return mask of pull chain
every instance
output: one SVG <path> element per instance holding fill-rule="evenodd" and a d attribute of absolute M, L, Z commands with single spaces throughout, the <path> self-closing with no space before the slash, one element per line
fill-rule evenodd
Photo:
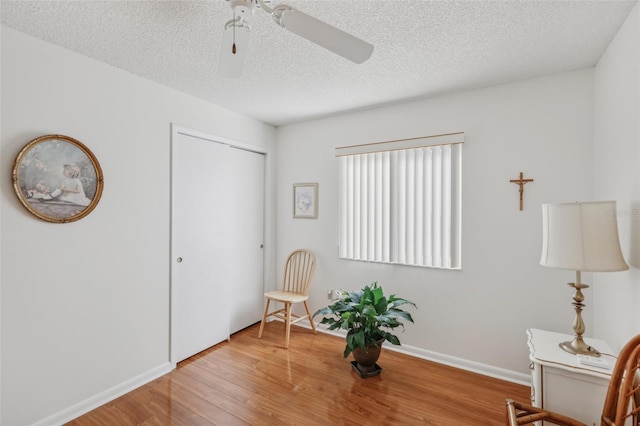
<path fill-rule="evenodd" d="M 232 53 L 235 54 L 236 54 L 237 49 L 236 48 L 235 38 L 236 20 L 235 9 L 234 11 L 234 15 L 233 32 L 233 36 Z"/>

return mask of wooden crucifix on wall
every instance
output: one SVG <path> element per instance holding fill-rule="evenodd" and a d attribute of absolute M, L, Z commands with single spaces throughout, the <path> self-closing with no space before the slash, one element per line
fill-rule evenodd
<path fill-rule="evenodd" d="M 524 179 L 523 174 L 523 172 L 520 172 L 519 177 L 519 179 L 514 179 L 510 180 L 511 183 L 515 183 L 519 185 L 519 191 L 520 209 L 522 212 L 523 208 L 523 203 L 524 185 L 529 182 L 533 182 L 535 180 L 531 179 Z"/>

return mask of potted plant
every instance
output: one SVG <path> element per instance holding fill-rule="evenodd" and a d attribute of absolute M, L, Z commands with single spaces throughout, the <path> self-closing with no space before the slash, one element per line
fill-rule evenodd
<path fill-rule="evenodd" d="M 339 329 L 346 330 L 346 344 L 343 356 L 347 358 L 352 352 L 355 360 L 352 364 L 358 373 L 363 377 L 379 374 L 381 369 L 376 363 L 379 356 L 382 344 L 385 340 L 395 345 L 401 345 L 398 337 L 389 331 L 399 327 L 404 327 L 403 320 L 413 322 L 412 315 L 399 307 L 406 305 L 416 306 L 413 302 L 393 295 L 385 297 L 383 289 L 374 282 L 357 291 L 343 291 L 341 297 L 328 306 L 317 311 L 313 316 L 322 315 L 324 319 L 319 323 L 329 325 L 328 330 L 334 330 Z"/>

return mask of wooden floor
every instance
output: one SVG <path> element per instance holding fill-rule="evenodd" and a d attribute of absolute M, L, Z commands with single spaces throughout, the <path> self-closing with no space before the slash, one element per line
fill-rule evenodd
<path fill-rule="evenodd" d="M 438 364 L 384 349 L 378 364 L 383 368 L 380 376 L 362 379 L 352 370 L 349 360 L 342 357 L 344 345 L 342 338 L 320 333 L 315 335 L 307 328 L 292 327 L 290 349 L 284 349 L 283 324 L 276 322 L 267 323 L 262 340 L 257 339 L 258 329 L 255 325 L 232 336 L 231 341 L 222 343 L 180 363 L 176 370 L 73 421 L 69 425 L 263 425 L 419 425 L 484 426 L 505 424 L 505 399 L 509 396 L 525 402 L 529 397 L 529 388 Z"/>

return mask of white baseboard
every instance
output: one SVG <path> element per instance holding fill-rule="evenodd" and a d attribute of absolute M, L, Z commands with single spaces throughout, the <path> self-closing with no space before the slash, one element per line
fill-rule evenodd
<path fill-rule="evenodd" d="M 503 380 L 527 386 L 531 386 L 531 375 L 520 373 L 485 364 L 456 357 L 407 345 L 395 346 L 385 342 L 385 349 L 402 353 L 419 358 L 468 371 Z M 324 333 L 344 338 L 344 334 L 337 332 L 323 329 L 316 324 L 317 330 Z M 299 325 L 306 328 L 311 329 L 309 325 L 305 323 L 300 323 Z"/>
<path fill-rule="evenodd" d="M 90 411 L 115 399 L 171 371 L 171 364 L 168 362 L 159 366 L 93 396 L 81 402 L 54 414 L 33 424 L 33 426 L 42 426 L 61 425 L 70 421 Z"/>
<path fill-rule="evenodd" d="M 503 380 L 527 386 L 531 386 L 531 375 L 520 373 L 481 363 L 460 358 L 402 344 L 400 347 L 392 345 L 385 345 L 385 349 L 391 350 L 420 358 L 453 367 L 468 371 Z"/>

